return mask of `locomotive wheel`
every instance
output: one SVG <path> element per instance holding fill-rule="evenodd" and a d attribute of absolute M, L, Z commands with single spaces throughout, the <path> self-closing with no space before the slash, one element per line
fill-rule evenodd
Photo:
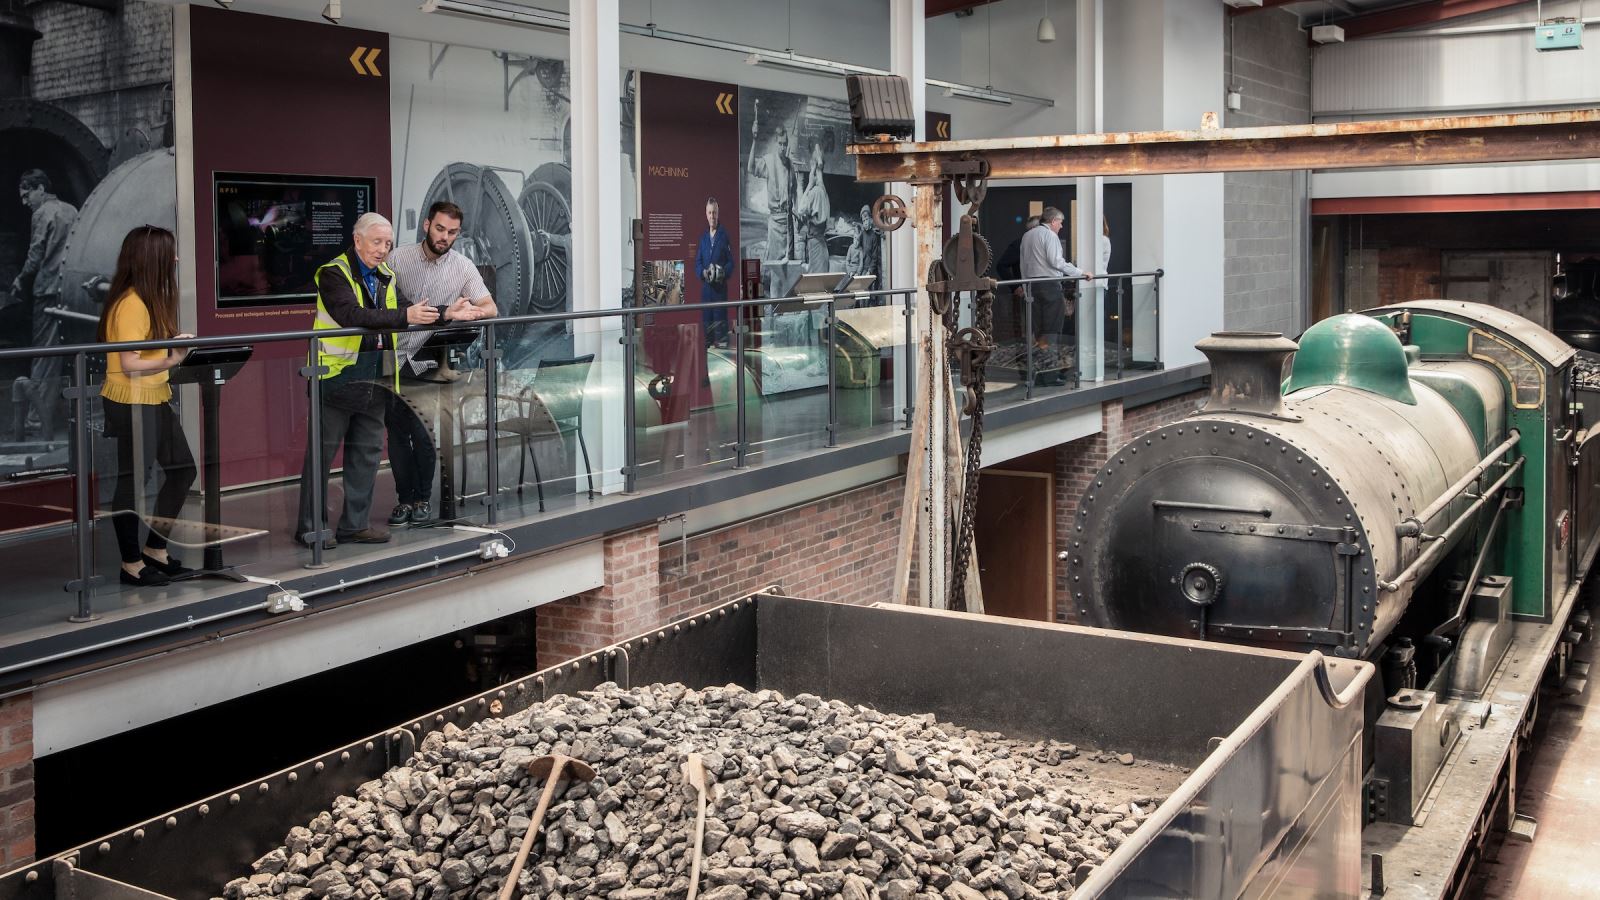
<path fill-rule="evenodd" d="M 421 208 L 425 210 L 436 201 L 449 200 L 462 207 L 465 217 L 462 234 L 456 245 L 475 265 L 492 267 L 496 276 L 492 290 L 498 304 L 507 316 L 528 313 L 528 301 L 534 258 L 531 235 L 526 218 L 498 173 L 488 168 L 465 162 L 452 162 L 435 177 L 424 198 Z M 425 224 L 419 223 L 418 240 L 426 240 Z"/>
<path fill-rule="evenodd" d="M 569 247 L 545 238 L 540 234 L 570 238 L 571 224 L 570 206 L 571 172 L 564 164 L 547 163 L 534 171 L 517 202 L 529 226 L 534 250 L 530 284 L 530 302 L 534 310 L 541 312 L 560 311 L 568 306 Z"/>

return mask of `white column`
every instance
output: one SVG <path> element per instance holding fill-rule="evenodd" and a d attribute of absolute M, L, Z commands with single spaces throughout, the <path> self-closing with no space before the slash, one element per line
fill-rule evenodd
<path fill-rule="evenodd" d="M 1104 79 L 1103 73 L 1104 43 L 1103 0 L 1076 0 L 1076 131 L 1080 133 L 1098 133 L 1103 131 Z M 1099 381 L 1105 378 L 1105 343 L 1109 336 L 1104 333 L 1104 282 L 1082 283 L 1076 321 L 1081 377 L 1086 381 Z M 1074 260 L 1079 267 L 1100 275 L 1097 256 L 1097 238 L 1101 231 L 1103 196 L 1103 177 L 1076 178 L 1076 203 Z"/>
<path fill-rule="evenodd" d="M 620 141 L 620 92 L 621 84 L 619 0 L 590 0 L 572 5 L 569 40 L 572 131 L 572 221 L 570 253 L 572 310 L 615 308 L 621 304 L 623 267 L 618 257 L 629 226 L 622 219 L 620 180 L 624 172 Z M 620 318 L 580 320 L 574 324 L 576 353 L 596 355 L 588 386 L 590 395 L 602 398 L 585 415 L 588 446 L 599 450 L 596 465 L 605 473 L 603 482 L 606 492 L 620 489 L 624 452 L 623 408 L 629 374 L 624 371 L 622 346 L 617 340 L 622 324 Z"/>
<path fill-rule="evenodd" d="M 924 0 L 890 0 L 890 72 L 908 80 L 914 115 L 915 140 L 925 140 L 927 106 L 925 37 L 926 25 Z M 890 267 L 885 270 L 890 283 L 879 287 L 909 288 L 917 286 L 916 256 L 916 238 L 913 228 L 905 226 L 888 237 Z M 906 361 L 914 351 L 914 342 L 895 355 L 893 374 L 902 410 L 909 401 L 913 387 L 906 377 Z M 905 200 L 909 208 L 911 201 L 910 185 L 902 183 L 888 185 L 890 191 Z M 903 304 L 907 298 L 896 298 L 894 302 Z"/>

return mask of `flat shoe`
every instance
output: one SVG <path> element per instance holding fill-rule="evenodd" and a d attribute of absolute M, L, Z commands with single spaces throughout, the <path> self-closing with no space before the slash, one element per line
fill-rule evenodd
<path fill-rule="evenodd" d="M 181 560 L 169 556 L 168 561 L 164 563 L 146 554 L 141 554 L 141 558 L 147 568 L 152 568 L 171 579 L 176 579 L 196 574 L 196 570 L 182 566 Z"/>
<path fill-rule="evenodd" d="M 164 574 L 146 564 L 140 571 L 138 576 L 130 575 L 124 567 L 119 569 L 121 584 L 139 587 L 162 586 L 170 584 L 170 579 Z"/>

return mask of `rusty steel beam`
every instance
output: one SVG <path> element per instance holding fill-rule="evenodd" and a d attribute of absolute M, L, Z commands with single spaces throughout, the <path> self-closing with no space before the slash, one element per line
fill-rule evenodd
<path fill-rule="evenodd" d="M 915 143 L 851 144 L 847 151 L 856 158 L 858 182 L 903 182 L 941 177 L 943 162 L 974 154 L 989 162 L 991 178 L 1075 177 L 1477 164 L 1594 158 L 1600 157 L 1600 108 L 1553 112 L 1430 118 L 1248 128 L 1110 133 Z"/>

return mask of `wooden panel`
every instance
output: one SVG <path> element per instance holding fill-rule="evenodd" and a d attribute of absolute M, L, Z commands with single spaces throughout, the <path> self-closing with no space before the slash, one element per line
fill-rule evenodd
<path fill-rule="evenodd" d="M 980 476 L 980 501 L 974 528 L 986 614 L 1040 621 L 1053 621 L 1054 476 L 1048 473 L 985 469 Z"/>

